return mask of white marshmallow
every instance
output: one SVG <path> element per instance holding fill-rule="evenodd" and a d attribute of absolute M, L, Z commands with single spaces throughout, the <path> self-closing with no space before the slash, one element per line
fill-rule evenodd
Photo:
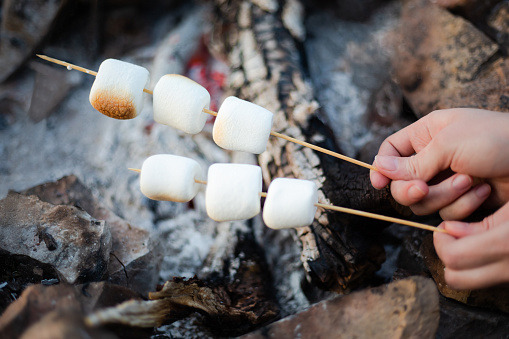
<path fill-rule="evenodd" d="M 140 188 L 143 194 L 149 198 L 154 200 L 158 200 L 182 202 L 187 202 L 194 198 L 200 188 L 201 184 L 195 182 L 195 179 L 202 180 L 202 170 L 199 164 L 194 160 L 184 157 L 166 154 L 160 154 L 149 157 L 145 160 L 142 166 L 140 177 Z"/>
<path fill-rule="evenodd" d="M 130 119 L 134 118 L 141 113 L 143 106 L 143 89 L 149 84 L 149 72 L 146 68 L 122 61 L 114 59 L 107 59 L 101 63 L 94 82 L 92 86 L 89 98 L 90 102 L 94 108 L 106 116 L 117 119 Z"/>
<path fill-rule="evenodd" d="M 260 212 L 260 195 L 262 187 L 262 175 L 261 168 L 255 165 L 239 164 L 214 164 L 209 167 L 208 173 L 206 193 L 206 208 L 208 216 L 217 221 L 227 221 L 248 219 L 253 217 Z"/>
<path fill-rule="evenodd" d="M 263 209 L 263 220 L 267 226 L 274 229 L 278 229 L 300 227 L 310 225 L 313 221 L 317 207 L 315 205 L 318 201 L 318 192 L 316 184 L 311 181 L 297 179 L 283 178 L 277 178 L 270 183 Z"/>
<path fill-rule="evenodd" d="M 199 133 L 203 128 L 209 115 L 203 112 L 204 108 L 209 108 L 210 102 L 210 94 L 205 88 L 189 78 L 175 74 L 169 74 L 162 77 L 157 83 L 153 92 L 153 100 L 154 120 L 159 123 L 167 125 L 191 134 Z"/>
<path fill-rule="evenodd" d="M 273 113 L 262 107 L 236 97 L 231 96 L 225 99 L 218 112 L 213 128 L 213 138 L 217 145 L 225 149 L 248 152 L 250 153 L 259 154 L 265 151 L 267 142 L 271 131 L 273 119 Z"/>

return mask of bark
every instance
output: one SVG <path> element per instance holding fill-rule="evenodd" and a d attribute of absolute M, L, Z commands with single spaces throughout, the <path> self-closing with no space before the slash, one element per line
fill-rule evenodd
<path fill-rule="evenodd" d="M 274 112 L 273 130 L 338 152 L 332 132 L 320 120 L 319 104 L 314 97 L 312 89 L 306 78 L 305 56 L 300 48 L 304 30 L 301 4 L 297 1 L 235 1 L 215 0 L 214 27 L 211 49 L 225 55 L 232 70 L 229 80 L 229 89 L 231 94 L 255 103 Z M 381 223 L 362 218 L 321 211 L 311 226 L 297 229 L 296 234 L 302 245 L 301 259 L 306 272 L 313 283 L 323 288 L 340 292 L 346 292 L 365 283 L 380 266 L 385 259 L 383 248 L 376 238 L 383 228 Z M 258 158 L 267 185 L 275 177 L 292 177 L 314 181 L 319 186 L 319 200 L 324 203 L 393 215 L 396 206 L 387 190 L 375 191 L 370 184 L 368 170 L 271 136 L 266 151 Z"/>

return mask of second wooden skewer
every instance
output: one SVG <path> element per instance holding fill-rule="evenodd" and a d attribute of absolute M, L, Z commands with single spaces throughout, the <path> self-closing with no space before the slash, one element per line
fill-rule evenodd
<path fill-rule="evenodd" d="M 373 213 L 358 210 L 354 209 L 319 203 L 316 203 L 315 206 L 321 208 L 335 211 L 354 215 L 385 221 L 422 229 L 434 232 L 444 233 L 448 234 L 447 230 L 433 226 L 425 224 L 402 219 L 393 217 L 390 217 Z M 197 183 L 206 185 L 208 181 L 204 181 L 195 179 L 193 180 Z M 141 174 L 141 169 L 127 168 L 130 170 Z M 259 192 L 260 196 L 266 198 L 268 194 L 265 192 Z"/>

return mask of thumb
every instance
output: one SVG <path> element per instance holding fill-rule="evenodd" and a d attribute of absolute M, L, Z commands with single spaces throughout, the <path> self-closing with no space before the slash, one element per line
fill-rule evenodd
<path fill-rule="evenodd" d="M 375 157 L 374 166 L 378 169 L 380 173 L 393 180 L 406 180 L 404 181 L 419 179 L 427 182 L 440 172 L 448 168 L 448 164 L 443 161 L 442 153 L 441 155 L 439 151 L 432 154 L 427 147 L 420 152 L 409 157 L 403 157 L 383 155 L 378 155 Z"/>

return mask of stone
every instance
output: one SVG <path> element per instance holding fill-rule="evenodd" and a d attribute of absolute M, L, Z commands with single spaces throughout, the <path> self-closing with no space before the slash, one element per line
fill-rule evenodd
<path fill-rule="evenodd" d="M 402 19 L 397 33 L 387 40 L 394 48 L 392 63 L 394 74 L 410 106 L 419 117 L 437 109 L 457 107 L 469 107 L 500 111 L 509 110 L 509 95 L 507 91 L 506 80 L 509 75 L 509 67 L 506 60 L 497 56 L 499 50 L 497 44 L 462 17 L 456 16 L 426 0 L 412 0 L 405 3 L 402 10 Z"/>
<path fill-rule="evenodd" d="M 402 92 L 391 78 L 390 67 L 390 46 L 385 43 L 384 37 L 395 28 L 399 20 L 397 3 L 393 3 L 382 8 L 364 22 L 339 20 L 329 12 L 319 12 L 311 14 L 307 20 L 307 29 L 310 35 L 306 40 L 305 48 L 308 54 L 314 56 L 309 59 L 310 75 L 316 95 L 321 107 L 319 113 L 332 129 L 342 154 L 353 157 L 362 156 L 359 160 L 371 163 L 381 143 L 386 137 L 410 123 L 402 114 Z M 336 32 L 348 32 L 348 34 L 336 34 Z"/>
<path fill-rule="evenodd" d="M 424 258 L 425 263 L 437 285 L 438 290 L 443 296 L 460 302 L 472 306 L 509 313 L 509 285 L 504 285 L 496 286 L 484 289 L 476 290 L 455 290 L 449 287 L 446 282 L 444 276 L 444 272 L 445 266 L 442 261 L 438 257 L 434 248 L 432 236 L 430 235 L 425 237 L 421 246 L 421 252 Z"/>
<path fill-rule="evenodd" d="M 495 31 L 495 39 L 499 45 L 501 50 L 507 55 L 509 54 L 509 2 L 504 1 L 494 8 L 490 14 L 487 21 L 488 26 Z"/>
<path fill-rule="evenodd" d="M 115 338 L 110 332 L 105 332 L 101 329 L 87 328 L 83 321 L 85 315 L 99 309 L 114 306 L 127 300 L 140 300 L 139 294 L 126 288 L 104 282 L 97 282 L 80 285 L 71 285 L 63 283 L 51 286 L 45 286 L 40 284 L 29 286 L 15 302 L 10 305 L 0 318 L 0 337 L 5 338 L 82 338 L 82 336 L 75 337 L 80 330 L 87 333 L 93 338 L 103 338 L 103 336 Z M 108 329 L 123 338 L 141 338 L 144 330 L 129 329 L 127 332 L 125 328 L 117 327 Z"/>
<path fill-rule="evenodd" d="M 69 72 L 63 68 L 59 69 L 39 62 L 31 64 L 36 73 L 33 93 L 30 103 L 30 107 L 28 111 L 28 115 L 31 121 L 36 123 L 46 118 L 52 114 L 58 106 L 67 96 L 70 90 L 78 83 L 81 76 L 78 72 Z"/>
<path fill-rule="evenodd" d="M 26 288 L 19 298 L 7 308 L 0 318 L 0 337 L 7 338 L 18 338 L 23 332 L 27 328 L 41 319 L 46 314 L 57 309 L 65 309 L 69 311 L 79 311 L 81 307 L 76 297 L 77 290 L 70 285 L 61 283 L 57 286 L 32 285 Z"/>
<path fill-rule="evenodd" d="M 475 21 L 479 21 L 483 20 L 483 18 L 497 3 L 502 2 L 499 0 L 435 0 L 434 2 L 439 6 L 448 9 L 465 17 L 471 20 Z"/>
<path fill-rule="evenodd" d="M 6 0 L 1 3 L 2 7 L 1 13 L 2 17 L 0 29 L 0 64 L 4 65 L 0 69 L 0 83 L 4 81 L 10 75 L 30 56 L 33 51 L 46 36 L 49 32 L 55 20 L 66 2 L 65 0 Z"/>
<path fill-rule="evenodd" d="M 281 338 L 290 337 L 299 338 L 434 338 L 439 322 L 439 299 L 437 290 L 432 280 L 420 277 L 411 278 L 394 282 L 379 287 L 367 289 L 347 295 L 314 304 L 306 310 L 278 321 L 250 334 L 244 335 L 242 339 Z"/>
<path fill-rule="evenodd" d="M 44 202 L 35 196 L 26 196 L 11 191 L 0 203 L 0 253 L 25 263 L 27 258 L 34 260 L 42 266 L 49 265 L 57 272 L 59 280 L 73 284 L 100 280 L 106 272 L 111 248 L 111 234 L 108 226 L 105 222 L 93 218 L 82 209 L 72 206 L 55 205 Z"/>
<path fill-rule="evenodd" d="M 91 338 L 114 339 L 119 338 L 118 336 L 105 330 L 92 328 L 87 328 L 83 321 L 83 318 L 79 312 L 70 312 L 66 310 L 58 310 L 49 313 L 23 333 L 20 339 L 82 339 Z"/>
<path fill-rule="evenodd" d="M 459 303 L 454 300 L 441 296 L 440 299 L 440 319 L 437 338 L 449 339 L 464 338 L 505 338 L 509 332 L 509 315 L 505 313 L 487 310 L 469 306 Z"/>
<path fill-rule="evenodd" d="M 90 190 L 83 185 L 76 177 L 71 175 L 54 182 L 49 182 L 29 189 L 23 194 L 33 194 L 38 196 L 41 200 L 55 204 L 64 205 L 78 205 L 96 219 L 105 220 L 109 227 L 112 239 L 111 252 L 107 274 L 110 282 L 125 286 L 145 295 L 150 291 L 154 290 L 158 281 L 159 271 L 164 253 L 161 241 L 156 237 L 151 237 L 148 231 L 135 227 L 108 209 L 95 198 Z"/>

